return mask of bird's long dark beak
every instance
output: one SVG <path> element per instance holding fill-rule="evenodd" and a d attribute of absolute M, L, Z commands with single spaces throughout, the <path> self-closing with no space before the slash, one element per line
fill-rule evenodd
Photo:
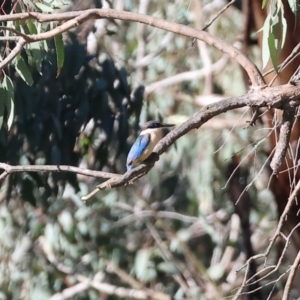
<path fill-rule="evenodd" d="M 175 124 L 171 124 L 161 123 L 161 127 L 171 127 L 175 126 Z"/>

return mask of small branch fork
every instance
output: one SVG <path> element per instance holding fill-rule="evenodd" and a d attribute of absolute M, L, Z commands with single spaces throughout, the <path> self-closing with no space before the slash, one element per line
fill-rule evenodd
<path fill-rule="evenodd" d="M 174 129 L 157 144 L 154 150 L 154 158 L 126 173 L 122 175 L 84 169 L 70 166 L 38 166 L 34 165 L 20 166 L 11 166 L 0 162 L 0 168 L 5 171 L 0 175 L 0 179 L 4 179 L 9 174 L 16 172 L 71 172 L 83 175 L 106 179 L 106 181 L 97 186 L 97 188 L 88 195 L 81 199 L 87 200 L 100 190 L 114 188 L 124 186 L 135 181 L 149 172 L 161 154 L 165 152 L 178 139 L 186 134 L 193 129 L 197 129 L 213 117 L 230 110 L 247 106 L 252 107 L 262 107 L 283 109 L 288 104 L 292 107 L 300 106 L 300 86 L 287 84 L 276 87 L 264 87 L 251 89 L 247 94 L 239 97 L 225 99 L 207 106 L 203 107 L 200 111 L 196 113 L 188 120 Z"/>
<path fill-rule="evenodd" d="M 180 24 L 137 13 L 110 9 L 91 9 L 83 11 L 76 11 L 51 14 L 45 14 L 33 12 L 19 13 L 0 16 L 0 22 L 20 20 L 35 20 L 41 23 L 46 22 L 60 22 L 57 27 L 47 32 L 31 35 L 25 35 L 12 28 L 0 27 L 0 30 L 8 30 L 15 35 L 0 37 L 0 40 L 17 42 L 12 50 L 0 63 L 0 69 L 5 68 L 22 50 L 26 44 L 52 38 L 69 30 L 88 20 L 104 18 L 138 22 L 195 39 L 201 40 L 223 52 L 240 64 L 248 74 L 252 87 L 248 93 L 240 97 L 226 99 L 204 107 L 187 121 L 173 130 L 157 144 L 154 150 L 155 158 L 122 175 L 67 166 L 39 166 L 33 165 L 13 166 L 0 162 L 0 169 L 5 170 L 0 176 L 1 181 L 8 175 L 15 172 L 70 172 L 105 179 L 94 191 L 81 199 L 87 200 L 100 190 L 124 186 L 135 181 L 149 172 L 159 157 L 163 153 L 178 139 L 193 129 L 197 129 L 213 117 L 230 110 L 247 106 L 257 109 L 262 107 L 283 109 L 284 113 L 280 136 L 271 165 L 276 174 L 285 156 L 296 109 L 300 104 L 299 68 L 293 76 L 289 84 L 276 87 L 266 86 L 263 77 L 254 63 L 235 47 L 205 32 Z M 284 249 L 277 265 L 266 269 L 272 269 L 259 280 L 275 272 L 278 268 L 282 260 L 293 233 L 300 225 L 293 229 L 289 236 L 285 237 L 281 232 L 284 221 L 294 201 L 300 190 L 300 180 L 295 187 L 289 199 L 281 216 L 275 233 L 271 240 L 265 253 L 251 257 L 245 264 L 246 269 L 244 282 L 233 299 L 238 299 L 246 285 L 250 285 L 253 278 L 246 279 L 251 261 L 261 258 L 266 259 L 279 236 L 283 236 L 286 242 Z M 300 252 L 299 252 L 289 272 L 282 299 L 287 300 L 291 289 L 292 284 L 300 262 Z M 104 286 L 97 286 L 82 277 L 80 281 L 86 285 L 92 286 L 97 289 L 102 290 Z M 137 299 L 144 299 L 144 295 Z"/>
<path fill-rule="evenodd" d="M 300 191 L 300 179 L 289 198 L 284 210 L 280 217 L 276 230 L 276 231 L 270 241 L 268 247 L 264 253 L 253 256 L 249 259 L 247 261 L 243 267 L 238 270 L 239 271 L 244 268 L 246 268 L 244 279 L 243 283 L 233 298 L 233 300 L 238 300 L 242 292 L 246 285 L 250 285 L 256 283 L 257 281 L 251 282 L 252 278 L 247 280 L 247 276 L 251 262 L 254 260 L 262 258 L 266 260 L 270 252 L 276 241 L 279 236 L 283 237 L 285 240 L 285 245 L 280 257 L 278 261 L 276 266 L 269 267 L 271 270 L 266 274 L 258 280 L 259 281 L 269 276 L 277 271 L 281 264 L 286 251 L 288 246 L 290 242 L 291 237 L 294 232 L 300 225 L 300 223 L 291 230 L 289 236 L 285 237 L 281 231 L 281 230 L 286 219 L 287 215 L 291 208 L 293 203 Z M 294 261 L 293 266 L 291 267 L 287 282 L 285 286 L 284 293 L 282 300 L 289 300 L 289 293 L 291 289 L 291 286 L 299 265 L 300 259 L 300 251 Z M 259 273 L 267 270 L 267 268 L 263 268 L 260 272 L 254 275 L 258 275 Z"/>
<path fill-rule="evenodd" d="M 165 146 L 161 142 L 156 149 L 159 155 L 163 152 L 180 137 L 192 129 L 198 128 L 208 120 L 213 117 L 223 112 L 236 108 L 246 106 L 250 106 L 256 109 L 265 106 L 256 99 L 267 99 L 268 107 L 275 107 L 276 102 L 284 99 L 283 95 L 274 96 L 273 90 L 265 89 L 265 83 L 261 74 L 256 67 L 246 56 L 233 46 L 215 37 L 204 31 L 200 31 L 181 24 L 175 23 L 145 15 L 126 11 L 119 11 L 112 9 L 90 9 L 83 11 L 76 11 L 51 14 L 52 15 L 33 12 L 20 13 L 0 16 L 0 22 L 33 19 L 39 22 L 52 22 L 54 21 L 62 23 L 55 28 L 47 32 L 31 35 L 24 35 L 11 28 L 0 27 L 1 30 L 7 30 L 17 36 L 0 37 L 2 39 L 18 41 L 15 47 L 0 63 L 0 70 L 8 65 L 21 51 L 27 43 L 48 39 L 67 31 L 90 19 L 104 18 L 125 20 L 138 22 L 179 34 L 201 40 L 219 49 L 237 61 L 247 72 L 252 84 L 257 90 L 247 94 L 240 99 L 236 98 L 228 99 L 213 106 L 205 108 L 186 122 L 170 133 L 165 140 Z M 70 169 L 73 167 L 63 166 L 57 167 L 49 166 L 47 170 L 41 170 L 47 166 L 26 166 L 26 170 L 31 172 L 48 171 L 56 172 L 63 171 L 76 172 L 84 175 L 104 178 L 109 180 L 98 186 L 97 189 L 82 199 L 86 200 L 95 194 L 99 189 L 122 186 L 131 181 L 134 181 L 149 172 L 153 164 L 142 165 L 137 169 L 122 176 L 115 174 L 92 173 L 96 171 Z M 286 117 L 281 127 L 281 138 L 276 148 L 276 152 L 271 165 L 276 174 L 285 156 L 290 134 L 292 121 L 294 117 L 295 108 L 285 106 L 285 113 Z M 20 171 L 18 167 L 8 166 L 2 166 L 5 170 L 0 179 L 4 178 L 8 173 Z M 270 94 L 266 95 L 259 94 L 262 90 Z M 23 165 L 21 171 L 25 171 Z"/>
<path fill-rule="evenodd" d="M 46 22 L 51 22 L 55 21 L 63 23 L 50 31 L 38 34 L 23 36 L 17 36 L 1 37 L 0 40 L 14 40 L 18 42 L 19 47 L 15 50 L 13 55 L 9 55 L 0 62 L 0 70 L 7 66 L 22 49 L 25 44 L 52 38 L 57 35 L 61 34 L 83 23 L 88 20 L 93 19 L 105 18 L 108 19 L 116 19 L 128 21 L 138 22 L 178 34 L 201 40 L 218 49 L 227 54 L 241 65 L 246 71 L 250 79 L 253 86 L 260 86 L 265 85 L 264 79 L 254 63 L 249 60 L 243 53 L 233 46 L 218 38 L 213 36 L 206 32 L 202 31 L 180 24 L 137 13 L 126 11 L 120 11 L 112 9 L 89 9 L 89 10 L 65 12 L 53 14 L 46 14 L 34 12 L 19 13 L 8 15 L 4 15 L 0 16 L 0 22 L 20 20 L 36 20 L 41 23 Z M 17 33 L 8 28 L 12 33 Z"/>

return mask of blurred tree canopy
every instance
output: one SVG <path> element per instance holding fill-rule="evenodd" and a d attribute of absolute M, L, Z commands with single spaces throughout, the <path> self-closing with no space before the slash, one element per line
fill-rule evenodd
<path fill-rule="evenodd" d="M 295 171 L 288 179 L 289 189 L 279 197 L 275 187 L 280 185 L 283 174 L 272 180 L 268 161 L 275 146 L 273 137 L 279 124 L 276 114 L 269 115 L 262 113 L 255 126 L 245 128 L 251 118 L 249 106 L 218 115 L 196 131 L 192 131 L 181 138 L 164 154 L 147 175 L 134 183 L 118 189 L 103 190 L 85 203 L 80 199 L 102 181 L 95 178 L 68 172 L 18 172 L 10 174 L 0 184 L 0 300 L 13 299 L 214 299 L 233 298 L 239 288 L 243 286 L 239 299 L 281 299 L 286 284 L 289 265 L 293 263 L 295 255 L 289 246 L 287 252 L 277 251 L 285 247 L 285 241 L 278 241 L 266 256 L 266 265 L 254 260 L 249 263 L 249 270 L 240 270 L 247 259 L 266 250 L 289 195 L 297 183 Z M 250 83 L 243 70 L 224 54 L 203 42 L 135 22 L 101 18 L 87 21 L 54 38 L 31 42 L 8 64 L 2 68 L 0 93 L 2 100 L 0 107 L 0 161 L 12 165 L 66 165 L 121 174 L 125 172 L 126 155 L 139 132 L 140 125 L 148 120 L 155 119 L 181 124 L 201 108 L 229 96 L 240 96 L 247 91 Z M 293 1 L 278 1 L 275 10 L 263 1 L 244 1 L 243 8 L 237 4 L 229 6 L 207 29 L 209 33 L 240 49 L 258 66 L 280 71 L 280 65 L 299 41 L 292 42 L 291 21 L 285 16 L 289 8 L 296 22 L 299 18 Z M 2 16 L 24 12 L 50 14 L 98 8 L 112 8 L 140 13 L 201 29 L 226 6 L 227 1 L 152 1 L 146 0 L 134 1 L 68 0 L 16 1 L 3 0 L 0 10 Z M 1 64 L 12 52 L 18 41 L 13 37 L 41 34 L 54 29 L 62 23 L 20 18 L 12 21 L 1 21 Z M 286 75 L 283 69 L 277 85 L 288 82 L 297 66 Z M 296 217 L 285 237 L 297 230 L 299 221 Z M 300 289 L 293 285 L 292 295 L 300 298 Z M 278 26 L 282 27 L 280 42 L 275 39 Z M 294 155 L 290 149 L 293 165 L 297 164 L 298 152 Z M 298 144 L 299 134 L 292 137 Z M 266 15 L 257 20 L 261 11 Z M 244 277 L 251 280 L 245 284 Z"/>

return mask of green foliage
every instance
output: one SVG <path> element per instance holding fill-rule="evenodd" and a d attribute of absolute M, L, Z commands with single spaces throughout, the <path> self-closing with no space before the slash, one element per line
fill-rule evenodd
<path fill-rule="evenodd" d="M 2 83 L 0 86 L 0 95 L 2 102 L 1 100 L 0 109 L 0 129 L 3 123 L 5 108 L 8 116 L 7 123 L 8 128 L 9 130 L 11 126 L 13 121 L 14 115 L 14 89 L 13 84 L 11 80 L 8 76 L 5 75 L 3 79 Z"/>
<path fill-rule="evenodd" d="M 281 0 L 277 1 L 271 1 L 269 5 L 269 11 L 266 19 L 265 20 L 264 25 L 262 29 L 263 33 L 263 41 L 262 54 L 263 68 L 265 68 L 270 58 L 276 72 L 278 71 L 278 57 L 283 48 L 285 44 L 287 31 L 287 23 L 284 14 L 284 6 Z"/>
<path fill-rule="evenodd" d="M 262 0 L 262 8 L 265 8 L 268 2 L 268 0 Z"/>
<path fill-rule="evenodd" d="M 29 69 L 27 64 L 21 56 L 20 56 L 18 57 L 17 57 L 14 63 L 15 67 L 16 70 L 22 79 L 30 86 L 33 84 L 33 80 L 32 75 Z"/>
<path fill-rule="evenodd" d="M 184 136 L 162 156 L 150 173 L 133 185 L 108 191 L 102 191 L 86 203 L 81 202 L 80 196 L 86 195 L 99 181 L 70 173 L 16 173 L 8 177 L 2 184 L 0 192 L 0 230 L 4 233 L 0 237 L 0 288 L 4 299 L 46 299 L 78 283 L 76 273 L 92 279 L 97 273 L 104 275 L 103 282 L 117 286 L 131 288 L 130 284 L 116 272 L 109 271 L 109 264 L 113 263 L 130 278 L 148 288 L 166 293 L 173 299 L 208 299 L 203 282 L 210 284 L 211 290 L 219 293 L 215 300 L 228 296 L 231 291 L 222 292 L 222 286 L 228 284 L 227 276 L 235 276 L 237 282 L 243 274 L 232 275 L 232 271 L 241 266 L 243 241 L 241 236 L 231 237 L 234 207 L 230 200 L 232 196 L 227 188 L 228 168 L 233 156 L 245 157 L 240 166 L 251 175 L 239 176 L 238 186 L 254 178 L 263 164 L 268 145 L 262 142 L 266 136 L 254 129 L 232 128 L 230 121 L 239 119 L 244 111 L 229 112 L 216 120 L 217 128 L 212 125 Z M 139 40 L 136 23 L 101 21 L 98 25 L 84 24 L 76 30 L 54 40 L 31 43 L 5 72 L 1 86 L 4 101 L 0 103 L 3 125 L 0 132 L 0 160 L 13 164 L 34 164 L 69 165 L 120 173 L 124 173 L 126 155 L 139 131 L 139 125 L 149 119 L 169 119 L 179 123 L 198 111 L 202 105 L 196 102 L 205 87 L 204 79 L 185 81 L 145 96 L 143 82 L 150 84 L 182 72 L 201 69 L 204 64 L 196 46 L 191 47 L 191 39 L 176 35 L 144 68 L 135 67 L 138 55 Z M 259 223 L 265 219 L 265 234 L 257 248 L 262 248 L 267 241 L 276 219 L 269 197 L 258 184 L 250 189 L 253 200 L 261 196 L 259 207 L 252 210 L 252 231 L 260 235 Z M 186 2 L 179 7 L 177 2 L 150 1 L 147 13 L 193 26 L 194 15 Z M 214 79 L 220 93 L 236 94 L 243 91 L 242 77 L 236 67 L 228 66 L 226 71 L 220 70 Z M 233 43 L 241 31 L 240 13 L 233 10 L 231 18 L 220 18 L 211 29 L 214 35 L 226 34 L 227 42 Z M 142 35 L 145 39 L 145 55 L 155 53 L 167 33 L 147 27 Z M 33 34 L 43 32 L 55 25 L 32 21 L 9 24 L 23 32 Z M 58 1 L 43 0 L 38 2 L 24 1 L 18 9 L 25 10 L 27 4 L 47 13 L 56 8 Z M 72 297 L 76 299 L 99 299 L 101 293 L 90 288 Z M 94 32 L 97 40 L 95 53 L 87 52 L 87 37 Z M 224 253 L 232 252 L 232 259 L 226 268 L 220 264 Z M 136 10 L 140 1 L 125 1 L 125 10 Z M 220 52 L 209 48 L 209 54 L 215 61 L 221 57 Z M 97 26 L 104 32 L 113 29 L 114 35 L 98 34 Z M 264 170 L 261 177 L 267 178 Z M 107 299 L 118 299 L 114 295 Z M 86 1 L 77 1 L 81 5 Z"/>
<path fill-rule="evenodd" d="M 62 35 L 58 35 L 54 38 L 56 51 L 57 61 L 57 76 L 59 76 L 62 66 L 63 68 L 64 60 L 64 46 L 63 42 Z"/>
<path fill-rule="evenodd" d="M 48 50 L 47 41 L 43 42 L 34 42 L 27 44 L 25 48 L 26 54 L 18 55 L 13 62 L 14 68 L 18 74 L 30 87 L 34 82 L 32 74 L 36 70 L 42 75 L 42 63 L 43 57 Z M 1 104 L 0 109 L 0 129 L 2 125 L 5 111 L 5 106 L 8 112 L 8 117 L 7 124 L 9 129 L 12 125 L 14 114 L 14 94 L 13 92 L 14 86 L 9 74 L 2 77 L 1 92 L 4 100 Z M 28 8 L 42 12 L 53 12 L 55 9 L 62 8 L 72 3 L 68 1 L 42 1 L 40 2 L 27 0 L 18 2 L 14 6 L 15 11 L 26 11 Z M 7 26 L 20 32 L 23 34 L 38 34 L 44 32 L 48 28 L 43 26 L 35 20 L 25 20 L 27 21 L 18 20 L 14 22 L 7 22 Z M 61 35 L 55 38 L 55 42 L 57 57 L 57 73 L 59 74 L 64 62 L 64 48 Z M 4 47 L 3 51 L 4 55 L 9 53 L 10 49 L 8 47 Z M 7 36 L 11 34 L 10 30 L 3 33 Z M 51 27 L 56 26 L 51 23 Z"/>
<path fill-rule="evenodd" d="M 292 11 L 295 15 L 296 17 L 298 13 L 298 7 L 299 5 L 297 0 L 288 0 L 289 5 Z"/>

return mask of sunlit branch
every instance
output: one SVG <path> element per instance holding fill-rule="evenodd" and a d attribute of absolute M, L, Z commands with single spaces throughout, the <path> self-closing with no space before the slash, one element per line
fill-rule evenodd
<path fill-rule="evenodd" d="M 256 65 L 251 61 L 238 49 L 226 42 L 204 31 L 201 31 L 187 26 L 146 15 L 127 11 L 120 11 L 112 9 L 88 9 L 90 10 L 65 12 L 52 14 L 46 14 L 34 12 L 19 13 L 0 16 L 0 22 L 22 20 L 34 19 L 40 22 L 49 22 L 53 21 L 66 22 L 47 32 L 27 36 L 27 40 L 33 42 L 53 38 L 53 37 L 69 30 L 88 20 L 101 18 L 116 19 L 127 21 L 139 22 L 174 33 L 201 40 L 227 54 L 244 68 L 248 75 L 253 86 L 259 86 L 265 84 L 264 80 Z M 0 63 L 0 69 L 9 63 L 6 60 L 6 64 Z"/>
<path fill-rule="evenodd" d="M 0 176 L 0 180 L 4 179 L 6 176 L 12 173 L 19 172 L 70 172 L 87 176 L 106 179 L 115 178 L 121 175 L 118 174 L 105 172 L 86 169 L 76 167 L 72 166 L 60 165 L 57 166 L 53 165 L 23 165 L 13 166 L 8 164 L 2 163 L 0 163 L 0 169 L 6 170 Z"/>
<path fill-rule="evenodd" d="M 265 87 L 260 89 L 256 88 L 250 91 L 249 93 L 239 97 L 225 99 L 207 106 L 202 109 L 185 122 L 174 129 L 161 140 L 156 146 L 153 152 L 154 152 L 160 155 L 166 151 L 177 140 L 193 129 L 197 129 L 213 117 L 230 110 L 247 106 L 254 107 L 283 108 L 287 101 L 292 101 L 293 99 L 294 104 L 298 103 L 300 99 L 300 87 L 287 84 L 279 87 Z M 96 189 L 86 196 L 81 199 L 85 201 L 93 196 L 100 190 L 123 186 L 136 180 L 143 175 L 147 174 L 154 165 L 155 161 L 150 161 L 149 163 L 145 163 L 117 178 L 112 178 L 96 187 Z"/>

